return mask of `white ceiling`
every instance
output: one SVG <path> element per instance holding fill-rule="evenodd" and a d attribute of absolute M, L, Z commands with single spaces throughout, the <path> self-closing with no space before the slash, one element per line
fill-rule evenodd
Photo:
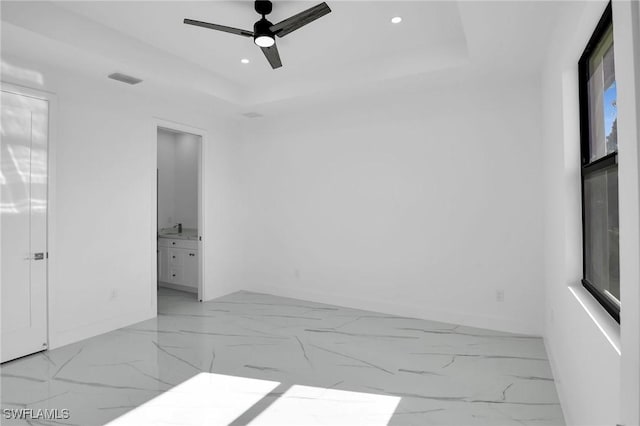
<path fill-rule="evenodd" d="M 328 0 L 332 13 L 277 41 L 284 67 L 273 71 L 252 39 L 182 24 L 184 17 L 251 30 L 258 17 L 250 1 L 110 1 L 2 2 L 2 53 L 32 57 L 59 66 L 98 76 L 117 71 L 131 74 L 156 87 L 164 86 L 198 92 L 244 107 L 333 91 L 343 91 L 367 84 L 380 84 L 397 79 L 472 66 L 529 73 L 540 66 L 549 42 L 548 35 L 562 2 L 521 1 L 507 2 L 403 1 L 344 1 Z M 320 1 L 275 1 L 270 20 L 275 23 Z M 397 25 L 389 23 L 392 16 L 403 16 L 403 22 Z M 240 58 L 249 58 L 250 64 L 240 64 Z"/>

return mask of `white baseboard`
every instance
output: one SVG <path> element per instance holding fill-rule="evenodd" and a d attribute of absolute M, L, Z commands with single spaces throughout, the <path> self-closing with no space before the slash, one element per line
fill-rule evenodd
<path fill-rule="evenodd" d="M 244 290 L 270 294 L 280 296 L 306 300 L 333 305 L 382 313 L 428 320 L 512 333 L 541 336 L 540 325 L 511 319 L 475 315 L 464 313 L 441 310 L 428 306 L 414 305 L 380 300 L 376 300 L 315 292 L 303 289 L 271 285 L 262 285 L 258 287 L 244 286 Z"/>
<path fill-rule="evenodd" d="M 563 381 L 562 380 L 555 356 L 551 348 L 547 343 L 546 337 L 544 340 L 544 345 L 548 360 L 551 367 L 552 376 L 554 379 L 554 383 L 558 396 L 566 425 L 570 425 L 575 424 L 572 420 L 571 414 L 567 411 L 568 406 L 566 403 Z"/>
<path fill-rule="evenodd" d="M 357 309 L 372 311 L 388 314 L 462 325 L 499 331 L 540 336 L 537 325 L 500 318 L 473 315 L 462 313 L 439 310 L 429 307 L 337 295 L 279 286 L 263 286 L 257 287 L 245 286 L 243 290 L 272 294 L 272 295 L 300 299 Z M 49 332 L 49 349 L 53 349 L 83 340 L 139 322 L 154 318 L 157 313 L 151 309 L 127 313 L 119 316 L 70 330 Z"/>
<path fill-rule="evenodd" d="M 49 345 L 48 349 L 53 349 L 86 339 L 121 328 L 143 321 L 157 317 L 157 312 L 152 308 L 146 308 L 145 310 L 126 313 L 107 319 L 69 330 L 57 331 L 49 331 Z"/>

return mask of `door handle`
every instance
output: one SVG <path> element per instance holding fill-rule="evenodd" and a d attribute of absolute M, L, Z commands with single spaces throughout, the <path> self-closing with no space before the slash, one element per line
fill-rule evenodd
<path fill-rule="evenodd" d="M 44 253 L 42 252 L 38 252 L 33 255 L 34 256 L 25 257 L 24 260 L 44 260 Z"/>

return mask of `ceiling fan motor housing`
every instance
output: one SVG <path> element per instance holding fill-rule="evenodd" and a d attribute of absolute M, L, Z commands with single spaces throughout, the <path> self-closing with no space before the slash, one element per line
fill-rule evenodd
<path fill-rule="evenodd" d="M 254 33 L 255 37 L 264 36 L 270 36 L 272 37 L 274 35 L 270 28 L 273 24 L 265 18 L 262 18 L 254 24 Z"/>
<path fill-rule="evenodd" d="M 268 46 L 272 45 L 274 42 L 274 33 L 269 29 L 273 24 L 264 17 L 258 21 L 254 25 L 254 41 L 257 45 L 262 46 L 266 46 L 261 44 L 259 39 L 270 41 L 264 38 L 268 38 L 273 40 L 265 45 Z"/>

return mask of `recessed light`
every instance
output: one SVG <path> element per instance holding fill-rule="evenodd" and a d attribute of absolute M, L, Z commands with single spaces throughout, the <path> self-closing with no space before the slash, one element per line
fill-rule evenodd
<path fill-rule="evenodd" d="M 401 22 L 402 22 L 402 17 L 398 16 L 391 18 L 391 22 L 394 24 L 397 24 Z"/>
<path fill-rule="evenodd" d="M 242 60 L 241 58 L 241 63 L 244 64 L 248 64 L 250 62 L 249 59 L 245 58 L 243 58 Z"/>

